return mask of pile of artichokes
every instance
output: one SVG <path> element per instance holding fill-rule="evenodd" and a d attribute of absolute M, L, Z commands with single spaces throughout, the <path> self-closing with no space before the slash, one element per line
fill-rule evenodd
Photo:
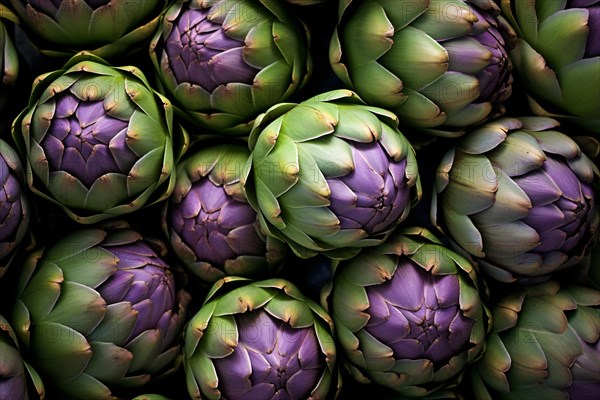
<path fill-rule="evenodd" d="M 600 0 L 0 0 L 0 400 L 226 400 L 473 399 L 477 400 L 596 399 L 600 389 Z"/>

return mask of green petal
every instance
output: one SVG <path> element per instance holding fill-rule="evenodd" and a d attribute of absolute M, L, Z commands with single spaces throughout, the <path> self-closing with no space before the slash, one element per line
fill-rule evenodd
<path fill-rule="evenodd" d="M 273 41 L 272 26 L 269 21 L 262 21 L 251 28 L 244 40 L 245 45 L 243 48 L 243 57 L 245 62 L 258 69 L 262 69 L 279 60 L 280 54 Z"/>
<path fill-rule="evenodd" d="M 551 67 L 557 71 L 564 67 L 583 58 L 585 51 L 588 32 L 588 10 L 580 8 L 574 8 L 557 12 L 550 16 L 539 24 L 538 33 L 538 40 L 535 47 L 546 59 Z"/>
<path fill-rule="evenodd" d="M 85 200 L 88 190 L 77 178 L 65 171 L 53 171 L 50 175 L 48 190 L 55 199 L 64 206 L 68 208 L 82 208 L 85 204 Z"/>
<path fill-rule="evenodd" d="M 436 127 L 443 124 L 446 119 L 446 115 L 436 103 L 420 92 L 407 89 L 404 93 L 403 102 L 398 106 L 390 109 L 395 110 L 401 121 L 405 124 L 423 128 Z"/>
<path fill-rule="evenodd" d="M 346 53 L 351 65 L 356 66 L 378 59 L 390 49 L 393 44 L 392 37 L 394 34 L 394 27 L 387 17 L 384 9 L 378 4 L 374 2 L 364 2 L 348 21 L 341 34 L 341 38 L 343 49 Z"/>
<path fill-rule="evenodd" d="M 526 193 L 511 179 L 503 171 L 498 170 L 498 188 L 494 197 L 495 201 L 493 205 L 485 210 L 472 216 L 472 219 L 476 226 L 496 225 L 521 219 L 528 216 L 532 207 L 532 203 Z"/>
<path fill-rule="evenodd" d="M 511 359 L 510 355 L 506 349 L 503 342 L 497 334 L 493 334 L 487 339 L 486 346 L 486 350 L 484 353 L 482 361 L 476 364 L 476 372 L 481 376 L 485 383 L 497 391 L 503 393 L 507 393 L 511 390 L 505 374 L 511 367 Z"/>
<path fill-rule="evenodd" d="M 99 293 L 89 287 L 70 281 L 62 282 L 61 289 L 61 295 L 50 313 L 43 318 L 44 321 L 52 322 L 72 328 L 76 330 L 85 336 L 89 335 L 98 325 L 102 320 L 106 312 L 106 303 Z"/>
<path fill-rule="evenodd" d="M 122 346 L 126 345 L 131 333 L 135 327 L 138 315 L 138 313 L 132 306 L 130 302 L 118 302 L 107 306 L 105 315 L 100 323 L 88 336 L 89 342 L 101 342 L 114 343 L 115 345 Z"/>
<path fill-rule="evenodd" d="M 513 63 L 514 68 L 521 77 L 523 82 L 527 82 L 530 90 L 538 96 L 555 104 L 560 103 L 563 96 L 561 88 L 565 86 L 560 85 L 553 69 L 549 68 L 543 56 L 536 51 L 525 41 L 518 39 L 513 50 L 510 53 L 510 57 Z"/>
<path fill-rule="evenodd" d="M 356 65 L 352 64 L 349 66 L 351 79 L 355 87 L 358 94 L 367 102 L 371 104 L 389 109 L 394 110 L 403 104 L 407 99 L 405 95 L 403 83 L 401 79 L 376 61 L 372 61 L 361 65 Z"/>
<path fill-rule="evenodd" d="M 562 90 L 562 104 L 564 108 L 572 114 L 586 118 L 597 118 L 597 112 L 600 107 L 600 80 L 596 79 L 600 68 L 600 57 L 595 57 L 582 60 L 572 64 L 564 68 L 558 72 L 558 76 Z"/>
<path fill-rule="evenodd" d="M 338 137 L 362 143 L 369 143 L 374 141 L 380 139 L 382 130 L 382 123 L 377 117 L 367 109 L 356 105 L 338 105 L 339 115 L 337 125 L 334 133 Z"/>
<path fill-rule="evenodd" d="M 295 227 L 305 233 L 309 236 L 319 238 L 337 233 L 340 229 L 340 222 L 334 213 L 327 207 L 322 207 L 312 208 L 296 208 L 289 210 L 285 208 L 282 209 L 282 218 L 287 224 Z"/>
<path fill-rule="evenodd" d="M 364 287 L 353 284 L 347 277 L 337 277 L 334 283 L 331 312 L 336 322 L 344 326 L 353 332 L 356 332 L 364 327 L 367 323 L 369 319 L 369 315 L 365 311 L 369 306 L 368 298 Z"/>
<path fill-rule="evenodd" d="M 502 144 L 487 154 L 488 158 L 499 168 L 510 177 L 521 176 L 526 174 L 531 171 L 541 168 L 546 159 L 546 156 L 536 140 L 532 136 L 525 132 L 521 131 L 511 132 Z"/>
<path fill-rule="evenodd" d="M 211 94 L 211 107 L 214 109 L 224 113 L 238 115 L 241 117 L 250 119 L 251 118 L 258 114 L 258 110 L 254 107 L 252 94 L 252 88 L 249 84 L 233 82 L 218 86 Z"/>
<path fill-rule="evenodd" d="M 112 343 L 91 342 L 92 356 L 85 370 L 85 373 L 109 385 L 117 383 L 127 372 L 133 358 L 132 354 L 124 348 L 117 346 Z"/>
<path fill-rule="evenodd" d="M 465 250 L 469 253 L 477 257 L 484 257 L 483 246 L 484 246 L 482 234 L 480 232 L 467 215 L 455 212 L 447 208 L 443 208 L 442 211 L 445 223 L 450 237 L 455 241 Z"/>
<path fill-rule="evenodd" d="M 455 155 L 454 161 L 449 173 L 450 182 L 442 194 L 442 208 L 450 208 L 458 213 L 470 215 L 484 210 L 493 205 L 496 191 L 497 192 L 499 184 L 499 179 L 490 160 L 484 156 L 475 156 L 466 154 L 459 151 Z M 468 198 L 469 202 L 463 201 Z"/>
<path fill-rule="evenodd" d="M 445 74 L 449 66 L 449 56 L 446 50 L 442 46 L 421 30 L 409 26 L 395 33 L 393 37 L 394 44 L 389 51 L 378 60 L 383 66 L 399 77 L 405 88 L 409 88 L 414 90 L 419 91 L 436 81 Z M 370 77 L 366 76 L 361 79 L 369 80 Z"/>
<path fill-rule="evenodd" d="M 33 321 L 40 320 L 50 313 L 61 294 L 61 287 L 64 282 L 63 274 L 59 267 L 52 262 L 44 261 L 40 261 L 36 258 L 29 261 L 39 263 L 34 273 L 31 278 L 27 283 L 19 297 L 27 308 L 31 318 Z"/>
<path fill-rule="evenodd" d="M 125 347 L 133 356 L 131 364 L 128 371 L 129 375 L 145 372 L 148 365 L 151 365 L 158 356 L 163 346 L 164 346 L 162 333 L 157 329 L 149 329 L 140 334 L 128 343 Z"/>
<path fill-rule="evenodd" d="M 76 377 L 82 373 L 92 356 L 91 348 L 85 337 L 78 332 L 68 327 L 51 322 L 40 322 L 33 325 L 31 331 L 31 350 L 35 356 L 35 365 L 39 366 L 45 373 L 51 375 L 55 383 L 68 381 Z"/>
<path fill-rule="evenodd" d="M 426 12 L 410 25 L 425 32 L 434 39 L 440 41 L 468 35 L 472 33 L 474 23 L 477 22 L 477 16 L 471 11 L 471 7 L 463 1 L 445 0 L 441 1 L 431 1 Z"/>
<path fill-rule="evenodd" d="M 332 104 L 304 102 L 290 110 L 283 116 L 283 121 L 281 129 L 286 137 L 295 142 L 302 142 L 319 138 L 326 136 L 334 132 L 335 128 L 339 121 L 338 108 Z"/>
<path fill-rule="evenodd" d="M 300 328 L 311 327 L 314 323 L 315 317 L 312 311 L 304 301 L 301 301 L 291 298 L 286 294 L 280 291 L 275 297 L 264 306 L 265 311 L 279 319 L 284 321 L 291 325 L 294 328 Z"/>
<path fill-rule="evenodd" d="M 205 333 L 200 342 L 197 351 L 210 358 L 223 358 L 233 353 L 238 343 L 238 337 L 239 335 L 236 322 L 234 316 L 216 316 L 212 318 L 206 328 Z"/>

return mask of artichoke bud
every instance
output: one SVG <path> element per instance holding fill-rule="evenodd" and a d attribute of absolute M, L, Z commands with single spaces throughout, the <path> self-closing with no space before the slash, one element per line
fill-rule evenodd
<path fill-rule="evenodd" d="M 385 1 L 350 1 L 340 8 L 339 22 L 330 46 L 330 61 L 334 71 L 347 87 L 355 91 L 369 104 L 388 109 L 398 115 L 400 126 L 410 127 L 411 131 L 428 133 L 436 136 L 455 137 L 463 135 L 466 127 L 484 122 L 505 112 L 504 103 L 512 94 L 512 65 L 508 55 L 514 41 L 515 32 L 500 16 L 500 9 L 492 0 L 472 1 L 459 1 L 445 0 L 425 2 L 403 1 L 392 3 Z"/>
<path fill-rule="evenodd" d="M 266 237 L 260 228 L 256 212 L 248 203 L 239 181 L 250 153 L 245 145 L 237 144 L 219 144 L 205 147 L 193 153 L 179 164 L 174 193 L 165 207 L 163 214 L 163 227 L 170 240 L 171 246 L 178 257 L 192 272 L 204 282 L 211 284 L 227 275 L 243 276 L 257 278 L 265 278 L 277 271 L 283 261 L 286 251 L 284 244 L 274 238 Z"/>
<path fill-rule="evenodd" d="M 465 369 L 483 355 L 483 345 L 490 322 L 487 310 L 479 296 L 477 276 L 470 262 L 451 250 L 444 247 L 438 239 L 423 228 L 403 228 L 388 238 L 382 245 L 364 250 L 355 257 L 335 264 L 332 282 L 323 290 L 322 301 L 328 306 L 338 332 L 338 341 L 346 356 L 349 371 L 359 382 L 374 382 L 408 397 L 441 396 L 460 383 Z"/>
<path fill-rule="evenodd" d="M 318 399 L 332 398 L 339 389 L 339 371 L 336 367 L 336 350 L 332 334 L 332 321 L 322 308 L 310 300 L 305 298 L 291 282 L 280 279 L 274 279 L 254 282 L 231 277 L 216 282 L 203 305 L 187 326 L 185 336 L 184 363 L 189 394 L 194 398 L 209 397 L 217 399 L 273 399 L 277 398 Z"/>
<path fill-rule="evenodd" d="M 492 311 L 494 325 L 486 343 L 486 352 L 470 371 L 472 386 L 476 398 L 491 398 L 501 400 L 515 398 L 531 398 L 542 393 L 549 398 L 584 399 L 598 392 L 600 388 L 600 292 L 588 287 L 567 284 L 562 285 L 556 280 L 524 287 L 514 287 L 495 301 Z"/>
<path fill-rule="evenodd" d="M 597 73 L 600 68 L 600 3 L 596 0 L 568 0 L 557 3 L 535 0 L 522 4 L 515 0 L 502 0 L 501 4 L 503 13 L 518 35 L 515 48 L 510 54 L 515 73 L 526 92 L 531 110 L 537 115 L 555 118 L 568 123 L 574 123 L 597 136 L 600 134 L 600 119 L 597 111 L 600 107 L 600 80 Z"/>
<path fill-rule="evenodd" d="M 127 228 L 106 229 L 95 227 L 75 231 L 49 246 L 30 253 L 24 263 L 17 290 L 17 306 L 12 310 L 13 326 L 19 327 L 16 332 L 28 355 L 33 366 L 51 380 L 57 393 L 74 398 L 105 399 L 143 385 L 173 371 L 178 365 L 179 340 L 190 296 L 183 290 L 176 287 L 174 275 L 169 266 L 155 250 L 154 245 L 137 232 Z"/>
<path fill-rule="evenodd" d="M 487 274 L 498 280 L 509 282 L 518 279 L 523 282 L 548 278 L 551 273 L 578 264 L 597 241 L 600 218 L 597 206 L 597 192 L 594 188 L 600 175 L 597 168 L 573 139 L 555 129 L 559 125 L 555 120 L 538 117 L 516 119 L 511 118 L 499 119 L 475 129 L 448 152 L 438 167 L 438 178 L 436 182 L 436 198 L 432 207 L 432 220 L 451 238 L 454 245 L 473 256 Z M 469 200 L 465 202 L 465 194 L 469 193 Z"/>
<path fill-rule="evenodd" d="M 368 107 L 352 92 L 340 90 L 323 94 L 298 104 L 272 107 L 254 126 L 250 136 L 252 152 L 251 165 L 242 180 L 251 205 L 259 212 L 262 229 L 268 234 L 286 242 L 299 257 L 306 258 L 321 252 L 333 258 L 347 258 L 356 253 L 358 247 L 371 246 L 380 243 L 394 227 L 406 218 L 411 208 L 421 197 L 420 182 L 414 149 L 398 129 L 395 117 L 386 110 Z"/>
<path fill-rule="evenodd" d="M 165 91 L 174 101 L 182 115 L 193 123 L 222 134 L 247 135 L 255 118 L 269 107 L 286 99 L 300 88 L 311 70 L 310 56 L 307 52 L 308 41 L 307 32 L 298 18 L 291 13 L 288 5 L 278 2 L 260 0 L 244 1 L 218 1 L 178 0 L 168 8 L 160 30 L 156 32 L 150 47 L 150 54 Z"/>
<path fill-rule="evenodd" d="M 185 135 L 173 125 L 172 109 L 169 102 L 151 89 L 142 73 L 136 67 L 112 67 L 103 60 L 88 53 L 82 53 L 73 57 L 62 69 L 39 77 L 32 92 L 30 104 L 17 118 L 13 124 L 13 136 L 27 160 L 28 184 L 36 194 L 59 205 L 71 218 L 81 223 L 93 223 L 132 212 L 142 207 L 167 197 L 171 193 L 174 177 L 171 173 L 180 150 L 173 148 L 175 141 L 185 147 L 185 140 L 174 141 L 174 135 Z"/>

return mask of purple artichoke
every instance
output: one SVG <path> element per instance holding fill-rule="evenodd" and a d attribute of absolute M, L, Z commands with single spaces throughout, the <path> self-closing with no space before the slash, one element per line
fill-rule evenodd
<path fill-rule="evenodd" d="M 330 318 L 320 306 L 303 296 L 290 281 L 276 279 L 253 282 L 241 278 L 231 277 L 216 281 L 200 310 L 190 321 L 185 331 L 184 360 L 189 395 L 195 399 L 205 398 L 234 400 L 251 399 L 265 399 L 296 400 L 333 398 L 339 387 L 339 371 L 336 367 L 336 348 L 332 333 L 333 326 Z"/>
<path fill-rule="evenodd" d="M 151 57 L 166 92 L 171 96 L 187 117 L 195 123 L 223 134 L 247 135 L 255 118 L 269 107 L 286 99 L 298 90 L 307 78 L 311 68 L 306 31 L 300 22 L 282 2 L 265 0 L 231 1 L 220 0 L 209 2 L 197 0 L 178 0 L 167 9 L 161 30 L 156 33 L 150 47 Z"/>
<path fill-rule="evenodd" d="M 431 209 L 433 222 L 446 232 L 456 246 L 475 258 L 485 272 L 496 279 L 503 281 L 547 279 L 554 271 L 577 264 L 597 240 L 600 215 L 597 205 L 597 195 L 593 188 L 600 176 L 598 169 L 574 141 L 564 134 L 553 129 L 559 125 L 555 120 L 539 117 L 505 118 L 483 125 L 470 133 L 446 154 L 439 166 L 436 187 L 437 194 Z"/>
<path fill-rule="evenodd" d="M 545 398 L 551 399 L 594 400 L 600 391 L 600 291 L 587 287 L 560 283 L 554 279 L 546 282 L 529 286 L 515 285 L 512 290 L 501 293 L 492 310 L 494 324 L 486 343 L 486 352 L 470 371 L 474 398 L 501 400 Z"/>
<path fill-rule="evenodd" d="M 13 123 L 13 137 L 27 163 L 27 182 L 34 193 L 60 206 L 69 217 L 80 223 L 92 223 L 133 212 L 145 206 L 167 198 L 173 190 L 175 175 L 171 174 L 176 162 L 187 147 L 187 134 L 174 122 L 171 103 L 152 89 L 141 71 L 135 67 L 113 67 L 103 60 L 88 53 L 80 53 L 69 60 L 62 69 L 42 75 L 35 82 L 28 107 L 23 110 Z"/>
<path fill-rule="evenodd" d="M 465 369 L 480 357 L 490 321 L 487 311 L 480 297 L 476 272 L 469 261 L 443 246 L 437 238 L 423 228 L 404 228 L 396 231 L 382 245 L 364 250 L 355 257 L 335 264 L 333 280 L 323 291 L 323 301 L 327 304 L 336 327 L 338 343 L 346 356 L 348 369 L 356 380 L 363 383 L 375 382 L 407 397 L 421 397 L 435 394 L 441 398 L 461 382 Z"/>
<path fill-rule="evenodd" d="M 600 133 L 600 117 L 598 111 L 600 107 L 600 0 L 566 0 L 558 1 L 536 0 L 501 0 L 503 14 L 514 28 L 518 36 L 515 47 L 510 53 L 516 76 L 520 77 L 519 84 L 526 92 L 531 109 L 536 115 L 547 116 L 576 123 L 592 132 L 597 138 Z"/>
<path fill-rule="evenodd" d="M 224 276 L 233 275 L 260 278 L 265 278 L 279 267 L 285 255 L 285 246 L 277 240 L 264 235 L 261 231 L 256 212 L 247 202 L 239 181 L 242 171 L 250 153 L 246 146 L 229 144 L 206 147 L 193 154 L 179 164 L 174 192 L 164 210 L 163 227 L 170 240 L 173 250 L 188 268 L 204 281 L 211 284 Z"/>
<path fill-rule="evenodd" d="M 178 342 L 184 320 L 189 296 L 185 291 L 176 289 L 175 277 L 163 259 L 165 248 L 160 242 L 152 241 L 125 226 L 113 226 L 105 229 L 99 228 L 82 229 L 62 238 L 51 246 L 34 251 L 25 260 L 17 287 L 17 297 L 12 322 L 20 341 L 33 366 L 48 378 L 57 394 L 74 398 L 105 399 L 124 394 L 131 390 L 172 371 L 178 366 L 180 346 Z"/>
<path fill-rule="evenodd" d="M 258 212 L 262 228 L 269 235 L 286 242 L 299 257 L 308 258 L 320 252 L 333 258 L 350 258 L 364 247 L 380 244 L 399 223 L 406 219 L 412 207 L 421 199 L 421 188 L 415 152 L 411 144 L 397 128 L 398 120 L 392 113 L 383 109 L 367 106 L 352 91 L 338 90 L 321 94 L 298 104 L 284 103 L 271 108 L 257 119 L 250 136 L 251 166 L 244 171 L 243 184 L 250 203 Z"/>
<path fill-rule="evenodd" d="M 398 115 L 400 124 L 411 128 L 413 132 L 423 131 L 437 136 L 454 137 L 463 135 L 467 127 L 484 122 L 506 112 L 504 104 L 512 94 L 512 66 L 508 54 L 513 44 L 515 33 L 500 15 L 500 7 L 491 0 L 452 0 L 420 1 L 408 0 L 386 1 L 341 0 L 337 27 L 331 40 L 329 57 L 333 70 L 346 87 L 354 91 L 369 104 L 387 109 Z"/>

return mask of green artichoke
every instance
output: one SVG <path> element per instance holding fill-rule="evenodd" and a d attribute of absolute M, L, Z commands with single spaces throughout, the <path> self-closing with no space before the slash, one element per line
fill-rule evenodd
<path fill-rule="evenodd" d="M 500 15 L 500 8 L 491 0 L 340 0 L 338 23 L 330 44 L 330 63 L 339 78 L 369 104 L 385 108 L 397 114 L 402 125 L 438 136 L 455 137 L 464 134 L 464 128 L 483 122 L 505 112 L 503 104 L 512 94 L 512 68 L 508 54 L 515 33 Z"/>
<path fill-rule="evenodd" d="M 557 130 L 558 121 L 543 117 L 500 118 L 473 130 L 446 153 L 438 167 L 431 213 L 432 222 L 450 237 L 457 248 L 475 258 L 482 270 L 495 279 L 506 282 L 547 279 L 551 273 L 577 264 L 597 241 L 599 232 L 600 212 L 597 206 L 597 192 L 594 188 L 600 177 L 598 169 L 582 151 L 575 141 Z"/>
<path fill-rule="evenodd" d="M 333 337 L 333 324 L 330 318 L 319 305 L 304 297 L 291 282 L 281 279 L 253 281 L 235 277 L 227 277 L 215 283 L 197 314 L 190 320 L 185 331 L 184 362 L 188 391 L 193 400 L 202 398 L 235 400 L 246 399 L 308 399 L 323 400 L 335 397 L 339 391 L 340 378 L 336 363 L 336 349 Z"/>
<path fill-rule="evenodd" d="M 180 337 L 190 296 L 182 289 L 176 290 L 174 274 L 164 260 L 166 247 L 160 242 L 147 238 L 125 226 L 115 225 L 110 227 L 82 228 L 62 238 L 52 245 L 31 252 L 23 262 L 11 321 L 21 344 L 31 363 L 44 376 L 60 398 L 86 399 L 115 399 L 131 390 L 172 372 L 180 365 Z"/>
<path fill-rule="evenodd" d="M 193 122 L 220 134 L 247 135 L 255 118 L 271 106 L 288 98 L 300 88 L 308 77 L 312 68 L 308 47 L 307 32 L 298 19 L 282 1 L 260 0 L 177 0 L 167 10 L 161 25 L 151 43 L 150 55 L 164 89 L 185 116 Z"/>
<path fill-rule="evenodd" d="M 2 278 L 16 253 L 16 250 L 26 237 L 29 231 L 31 216 L 28 193 L 26 189 L 24 172 L 19 158 L 16 152 L 12 149 L 8 143 L 0 139 L 0 278 Z"/>
<path fill-rule="evenodd" d="M 497 302 L 492 312 L 494 322 L 492 331 L 486 343 L 486 352 L 479 362 L 472 367 L 471 374 L 473 390 L 478 400 L 527 400 L 537 398 L 548 400 L 579 399 L 594 399 L 600 391 L 600 292 L 583 286 L 562 286 L 557 281 L 549 281 L 544 283 L 517 289 L 514 293 L 506 294 Z"/>
<path fill-rule="evenodd" d="M 22 358 L 19 349 L 17 338 L 13 329 L 3 316 L 0 314 L 0 399 L 13 400 L 44 399 L 45 391 L 43 383 L 40 377 L 34 369 L 26 362 Z"/>
<path fill-rule="evenodd" d="M 600 119 L 598 111 L 600 107 L 600 2 L 596 0 L 563 0 L 559 1 L 533 0 L 528 1 L 502 0 L 502 11 L 517 32 L 519 38 L 510 55 L 517 76 L 521 78 L 519 83 L 527 89 L 532 110 L 539 115 L 564 119 L 578 123 L 600 136 Z"/>
<path fill-rule="evenodd" d="M 283 103 L 275 106 L 257 118 L 249 139 L 252 154 L 242 180 L 249 202 L 258 212 L 260 223 L 266 233 L 288 243 L 297 256 L 307 258 L 321 252 L 332 258 L 349 258 L 358 252 L 361 247 L 377 245 L 407 216 L 411 208 L 421 197 L 421 186 L 414 149 L 398 129 L 398 121 L 395 115 L 386 110 L 365 105 L 355 93 L 347 90 L 339 90 L 325 93 L 298 104 Z"/>
<path fill-rule="evenodd" d="M 483 355 L 486 335 L 491 323 L 489 313 L 480 296 L 481 288 L 474 267 L 467 259 L 445 247 L 441 241 L 424 228 L 405 228 L 398 230 L 380 246 L 365 249 L 354 258 L 334 264 L 334 273 L 331 283 L 322 291 L 322 302 L 328 309 L 333 319 L 340 349 L 346 356 L 346 367 L 357 381 L 364 383 L 373 382 L 391 389 L 400 395 L 409 397 L 454 398 L 451 390 L 461 382 L 465 369 Z"/>
<path fill-rule="evenodd" d="M 81 51 L 87 51 L 104 58 L 114 57 L 135 50 L 154 33 L 158 25 L 160 15 L 167 2 L 167 0 L 10 0 L 11 5 L 25 26 L 32 39 L 43 54 L 51 56 L 69 56 Z"/>
<path fill-rule="evenodd" d="M 270 278 L 281 266 L 286 254 L 287 247 L 277 239 L 267 236 L 261 231 L 256 212 L 248 203 L 240 183 L 240 177 L 250 153 L 246 145 L 230 143 L 204 146 L 198 151 L 192 153 L 178 165 L 175 189 L 169 201 L 165 203 L 162 221 L 164 231 L 170 239 L 171 247 L 184 265 L 203 281 L 211 284 L 228 275 L 244 276 L 251 278 Z"/>
<path fill-rule="evenodd" d="M 63 69 L 45 74 L 36 79 L 28 105 L 13 122 L 13 137 L 26 163 L 28 185 L 34 193 L 62 207 L 68 216 L 80 223 L 88 224 L 129 213 L 166 198 L 171 194 L 175 182 L 174 165 L 187 146 L 187 138 L 184 131 L 174 124 L 171 103 L 152 89 L 141 71 L 135 67 L 113 67 L 101 59 L 87 53 L 80 53 L 67 62 Z"/>

